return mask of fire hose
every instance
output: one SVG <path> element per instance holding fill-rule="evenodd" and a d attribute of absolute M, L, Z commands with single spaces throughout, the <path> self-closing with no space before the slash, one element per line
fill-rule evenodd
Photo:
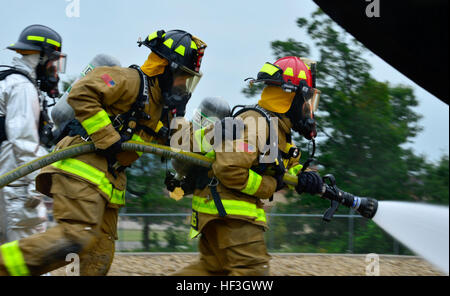
<path fill-rule="evenodd" d="M 331 201 L 331 206 L 325 213 L 323 219 L 328 222 L 341 204 L 355 210 L 364 217 L 371 219 L 377 211 L 378 201 L 372 198 L 364 197 L 359 197 L 341 190 L 336 187 L 335 178 L 331 175 L 327 175 L 323 177 L 324 182 L 323 191 L 321 197 Z M 96 149 L 92 142 L 78 144 L 54 151 L 42 157 L 36 159 L 0 176 L 0 188 L 1 188 L 16 180 L 21 178 L 26 175 L 60 160 L 88 153 L 93 153 Z M 188 162 L 201 167 L 211 168 L 213 160 L 199 154 L 185 151 L 167 146 L 151 143 L 145 143 L 133 141 L 129 141 L 121 145 L 123 150 L 141 152 L 154 154 L 168 159 L 173 158 L 183 162 Z M 284 174 L 283 179 L 287 185 L 297 186 L 297 177 L 289 174 Z"/>

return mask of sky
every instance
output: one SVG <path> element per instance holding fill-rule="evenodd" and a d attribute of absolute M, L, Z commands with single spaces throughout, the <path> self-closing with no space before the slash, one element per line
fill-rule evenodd
<path fill-rule="evenodd" d="M 276 2 L 265 0 L 191 1 L 171 0 L 158 1 L 148 0 L 47 0 L 40 1 L 24 0 L 7 1 L 1 0 L 0 18 L 3 24 L 0 28 L 0 64 L 8 64 L 15 55 L 12 51 L 3 48 L 16 41 L 21 31 L 30 24 L 43 24 L 55 29 L 63 37 L 63 52 L 68 55 L 67 74 L 61 76 L 63 80 L 77 75 L 96 54 L 102 53 L 111 55 L 119 59 L 124 67 L 133 64 L 142 65 L 150 51 L 145 47 L 138 48 L 136 41 L 140 37 L 144 38 L 155 30 L 182 29 L 196 35 L 208 44 L 202 64 L 203 76 L 187 106 L 187 116 L 191 117 L 193 111 L 204 97 L 219 96 L 227 100 L 230 105 L 256 103 L 257 98 L 248 99 L 240 92 L 245 85 L 244 78 L 254 77 L 265 62 L 275 62 L 269 42 L 291 38 L 313 45 L 305 32 L 296 26 L 296 20 L 300 17 L 308 17 L 318 6 L 311 0 L 280 0 Z M 449 154 L 449 107 L 375 55 L 368 53 L 364 55 L 373 66 L 372 75 L 379 81 L 389 81 L 392 85 L 403 84 L 413 88 L 420 105 L 413 109 L 424 117 L 419 123 L 425 129 L 407 146 L 414 149 L 417 154 L 424 154 L 429 161 L 438 161 L 443 154 Z"/>

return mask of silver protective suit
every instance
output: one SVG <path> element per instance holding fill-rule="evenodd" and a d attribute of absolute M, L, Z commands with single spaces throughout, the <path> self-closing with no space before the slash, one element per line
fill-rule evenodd
<path fill-rule="evenodd" d="M 5 116 L 5 127 L 7 139 L 0 144 L 0 176 L 34 159 L 47 154 L 47 152 L 39 143 L 38 129 L 40 112 L 40 106 L 39 93 L 35 86 L 24 75 L 12 74 L 0 81 L 0 116 Z M 0 189 L 0 244 L 22 238 L 38 232 L 45 231 L 47 217 L 46 208 L 43 202 L 43 195 L 36 191 L 34 180 L 38 172 L 36 171 Z M 39 59 L 39 55 L 35 54 L 13 59 L 12 65 L 28 73 L 31 77 L 35 78 L 35 68 Z"/>

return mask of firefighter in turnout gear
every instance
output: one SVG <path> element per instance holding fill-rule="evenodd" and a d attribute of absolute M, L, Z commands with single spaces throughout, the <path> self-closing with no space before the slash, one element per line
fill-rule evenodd
<path fill-rule="evenodd" d="M 199 177 L 204 182 L 198 182 L 192 201 L 191 238 L 199 236 L 199 259 L 173 275 L 244 275 L 248 276 L 269 275 L 269 257 L 264 240 L 264 232 L 267 228 L 266 216 L 263 205 L 271 200 L 275 192 L 285 187 L 282 177 L 285 172 L 298 177 L 299 185 L 296 189 L 299 193 L 306 192 L 313 194 L 322 192 L 323 181 L 316 172 L 302 171 L 302 166 L 299 162 L 300 152 L 292 143 L 292 129 L 310 140 L 316 135 L 314 116 L 320 93 L 314 86 L 314 65 L 308 65 L 297 57 L 285 57 L 272 64 L 266 63 L 258 74 L 258 79 L 252 82 L 262 82 L 266 84 L 257 105 L 245 106 L 233 114 L 234 122 L 241 120 L 244 124 L 240 137 L 238 129 L 229 128 L 224 120 L 221 128 L 226 132 L 224 142 L 211 144 L 207 141 L 201 141 L 201 137 L 193 137 L 205 155 L 215 158 L 212 168 L 206 175 Z M 269 147 L 277 147 L 274 154 Z M 226 145 L 233 148 L 227 151 Z M 216 124 L 215 129 L 221 127 Z"/>
<path fill-rule="evenodd" d="M 30 25 L 21 32 L 17 42 L 6 47 L 18 53 L 22 56 L 13 58 L 12 66 L 0 66 L 0 176 L 36 158 L 46 155 L 47 151 L 39 144 L 45 144 L 41 131 L 50 126 L 45 119 L 47 115 L 45 109 L 40 107 L 46 105 L 45 91 L 50 97 L 56 96 L 58 91 L 57 85 L 59 78 L 58 73 L 63 73 L 65 65 L 65 55 L 61 53 L 62 39 L 60 35 L 51 28 L 41 25 Z M 38 173 L 32 173 L 0 189 L 0 244 L 13 241 L 45 230 L 47 218 L 47 211 L 43 201 L 44 196 L 35 190 L 35 178 Z"/>
<path fill-rule="evenodd" d="M 126 176 L 124 169 L 132 164 L 141 153 L 121 151 L 121 143 L 130 140 L 145 142 L 156 140 L 162 143 L 167 143 L 169 120 L 174 116 L 183 116 L 185 106 L 201 75 L 200 64 L 206 44 L 195 36 L 181 30 L 165 31 L 161 30 L 151 34 L 143 41 L 138 41 L 139 46 L 144 45 L 152 51 L 143 65 L 127 68 L 117 67 L 97 67 L 76 83 L 69 94 L 68 102 L 75 112 L 75 118 L 72 122 L 69 134 L 58 143 L 55 149 L 60 149 L 89 140 L 95 144 L 96 152 L 62 160 L 42 169 L 36 180 L 37 190 L 52 197 L 54 201 L 54 217 L 59 224 L 43 233 L 0 246 L 0 274 L 21 275 L 38 275 L 67 264 L 65 260 L 67 254 L 76 253 L 80 255 L 80 275 L 103 275 L 107 274 L 114 256 L 114 242 L 117 238 L 117 227 L 118 211 L 125 203 Z"/>

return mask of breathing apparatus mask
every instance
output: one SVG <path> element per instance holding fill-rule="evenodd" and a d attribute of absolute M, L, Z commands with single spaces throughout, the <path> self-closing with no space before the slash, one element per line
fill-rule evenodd
<path fill-rule="evenodd" d="M 40 60 L 36 68 L 36 80 L 38 81 L 39 89 L 47 93 L 49 97 L 54 98 L 59 96 L 58 84 L 60 79 L 58 73 L 65 73 L 66 63 L 66 55 L 57 51 L 54 51 L 47 55 L 42 51 L 40 56 Z"/>
<path fill-rule="evenodd" d="M 201 77 L 201 74 L 193 75 L 177 65 L 176 63 L 172 63 L 166 70 L 163 75 L 162 90 L 162 94 L 165 107 L 175 117 L 183 117 L 185 114 L 186 106 Z"/>
<path fill-rule="evenodd" d="M 290 119 L 293 126 L 292 129 L 300 134 L 304 137 L 309 140 L 317 136 L 316 125 L 315 121 L 314 114 L 317 110 L 320 97 L 320 92 L 318 89 L 309 87 L 305 81 L 300 81 L 300 85 L 296 87 L 295 94 L 293 101 L 290 108 L 286 114 L 286 116 Z"/>

